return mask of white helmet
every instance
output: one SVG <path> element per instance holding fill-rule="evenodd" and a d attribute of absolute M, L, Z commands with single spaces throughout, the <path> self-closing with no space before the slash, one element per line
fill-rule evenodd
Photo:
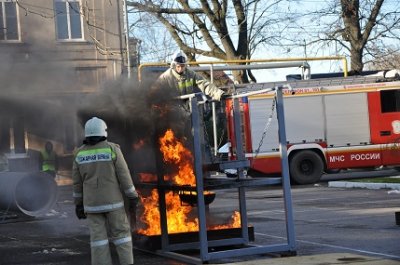
<path fill-rule="evenodd" d="M 175 64 L 186 64 L 187 62 L 187 56 L 181 51 L 177 52 L 173 55 L 173 57 L 171 63 L 171 67 L 174 68 Z"/>
<path fill-rule="evenodd" d="M 85 137 L 100 136 L 107 137 L 107 126 L 105 122 L 103 120 L 96 117 L 93 117 L 86 122 L 85 127 Z"/>

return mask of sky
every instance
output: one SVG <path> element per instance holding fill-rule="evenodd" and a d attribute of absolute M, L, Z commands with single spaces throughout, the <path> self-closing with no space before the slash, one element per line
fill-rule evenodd
<path fill-rule="evenodd" d="M 321 57 L 338 55 L 343 56 L 345 51 L 340 51 L 336 45 L 325 46 L 323 49 L 312 48 L 309 44 L 305 49 L 303 44 L 310 41 L 303 33 L 307 30 L 317 32 L 319 21 L 311 20 L 308 16 L 302 21 L 296 21 L 288 26 L 289 33 L 298 35 L 298 40 L 299 45 L 296 51 L 286 52 L 285 47 L 259 47 L 256 52 L 252 55 L 252 59 L 293 58 L 314 57 L 316 56 Z M 137 30 L 133 29 L 133 35 L 138 38 L 145 38 L 147 34 L 158 32 L 157 38 L 164 41 L 165 45 L 158 45 L 155 43 L 151 43 L 152 50 L 143 51 L 141 56 L 142 62 L 152 62 L 165 60 L 169 61 L 168 55 L 173 53 L 176 46 L 171 39 L 168 33 L 163 26 L 155 23 L 153 27 L 144 31 Z M 258 82 L 280 81 L 285 79 L 287 74 L 300 74 L 302 70 L 295 68 L 260 70 L 254 70 L 253 73 L 256 77 Z M 290 6 L 284 6 L 279 13 L 291 12 L 294 16 L 300 12 L 308 14 L 308 10 L 316 10 L 322 7 L 327 7 L 330 0 L 303 0 L 298 2 L 298 5 L 291 3 Z M 334 60 L 330 61 L 315 61 L 309 62 L 311 69 L 311 73 L 316 73 L 339 72 L 343 70 L 344 66 L 342 61 Z M 395 11 L 400 8 L 400 2 L 397 0 L 385 0 L 383 9 L 392 9 Z M 326 21 L 337 16 L 326 15 L 321 19 Z M 208 61 L 213 59 L 197 57 L 197 61 Z M 347 67 L 350 68 L 350 58 L 347 57 L 348 63 Z M 229 33 L 234 36 L 234 29 Z M 271 12 L 264 15 L 272 15 Z M 205 47 L 206 50 L 210 48 Z"/>
<path fill-rule="evenodd" d="M 257 78 L 257 82 L 261 82 L 282 81 L 286 80 L 286 75 L 295 74 L 302 74 L 302 69 L 298 67 L 289 67 L 287 68 L 266 69 L 260 70 L 254 70 L 253 73 Z M 308 63 L 310 66 L 310 70 L 311 74 L 320 73 L 338 72 L 342 72 L 344 65 L 343 61 L 334 59 L 335 60 L 322 60 L 312 61 L 298 60 Z M 264 58 L 256 56 L 254 59 L 258 59 L 283 58 L 290 58 L 294 59 L 299 58 L 303 59 L 305 56 L 299 54 L 298 56 L 288 57 L 272 57 L 275 55 L 271 54 L 270 57 L 264 57 Z M 330 55 L 320 55 L 317 57 L 328 56 Z M 305 57 L 307 58 L 318 58 L 316 57 Z M 347 67 L 349 67 L 349 60 L 347 63 Z"/>

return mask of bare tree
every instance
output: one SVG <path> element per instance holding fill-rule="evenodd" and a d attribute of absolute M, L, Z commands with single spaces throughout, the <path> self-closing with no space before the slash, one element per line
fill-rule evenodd
<path fill-rule="evenodd" d="M 379 70 L 400 69 L 400 54 L 399 50 L 393 50 L 389 49 L 388 51 L 376 51 L 377 56 L 376 56 L 374 60 L 367 63 L 366 64 L 366 68 L 368 69 Z"/>
<path fill-rule="evenodd" d="M 358 73 L 363 70 L 364 64 L 378 56 L 382 57 L 382 51 L 386 50 L 395 49 L 400 39 L 400 3 L 396 0 L 330 0 L 323 8 L 317 7 L 311 10 L 306 10 L 299 14 L 297 18 L 304 23 L 296 25 L 299 29 L 303 30 L 304 35 L 304 39 L 309 39 L 308 45 L 320 47 L 334 44 L 338 52 L 343 52 L 351 57 L 351 71 Z M 306 17 L 306 24 L 303 22 Z"/>
<path fill-rule="evenodd" d="M 224 60 L 250 59 L 257 47 L 262 44 L 271 43 L 278 43 L 281 32 L 280 24 L 284 21 L 278 11 L 282 4 L 291 0 L 276 0 L 272 1 L 252 0 L 196 0 L 191 1 L 185 0 L 131 0 L 126 3 L 132 8 L 131 12 L 136 21 L 131 22 L 137 27 L 141 24 L 149 26 L 148 22 L 152 21 L 149 15 L 163 25 L 179 48 L 188 55 L 193 62 L 198 55 Z M 248 82 L 248 76 L 243 72 L 238 72 L 233 75 L 238 82 Z M 169 47 L 159 47 L 164 50 Z M 250 73 L 250 79 L 255 79 Z"/>

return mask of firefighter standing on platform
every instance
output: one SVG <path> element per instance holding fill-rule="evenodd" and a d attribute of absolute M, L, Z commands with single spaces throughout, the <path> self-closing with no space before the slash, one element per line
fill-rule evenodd
<path fill-rule="evenodd" d="M 130 211 L 134 210 L 139 200 L 138 195 L 133 184 L 131 176 L 127 165 L 119 146 L 118 145 L 107 141 L 107 127 L 104 121 L 94 116 L 85 123 L 85 140 L 83 145 L 76 150 L 73 166 L 73 195 L 76 208 L 76 214 L 79 219 L 83 219 L 88 218 L 90 231 L 91 261 L 92 265 L 111 265 L 112 261 L 109 246 L 109 238 L 115 246 L 119 259 L 121 265 L 133 264 L 134 261 L 133 257 L 131 233 L 130 227 L 124 207 L 124 201 L 122 191 L 130 199 Z"/>
<path fill-rule="evenodd" d="M 159 76 L 155 83 L 151 94 L 152 100 L 159 98 L 159 100 L 166 100 L 159 95 L 169 94 L 175 97 L 185 95 L 202 92 L 213 100 L 219 101 L 224 97 L 230 94 L 220 89 L 197 73 L 187 67 L 187 56 L 181 51 L 174 54 L 169 68 Z M 161 118 L 157 125 L 162 124 L 163 122 L 163 115 L 165 115 L 165 109 L 169 110 L 169 112 L 178 117 L 182 115 L 181 121 L 174 124 L 175 127 L 179 127 L 175 131 L 182 132 L 185 137 L 190 139 L 187 144 L 190 149 L 192 149 L 192 142 L 190 138 L 192 128 L 190 122 L 188 123 L 189 116 L 191 112 L 190 110 L 189 101 L 180 101 L 178 109 L 174 109 L 172 105 L 165 108 L 158 114 Z M 155 112 L 157 117 L 157 108 Z M 179 111 L 180 109 L 184 111 Z"/>

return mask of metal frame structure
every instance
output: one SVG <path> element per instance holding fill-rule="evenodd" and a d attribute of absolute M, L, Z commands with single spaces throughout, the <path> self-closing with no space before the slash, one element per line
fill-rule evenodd
<path fill-rule="evenodd" d="M 191 65 L 190 69 L 197 72 L 206 71 L 210 71 L 210 80 L 212 84 L 214 80 L 214 71 L 237 70 L 248 70 L 273 69 L 294 67 L 298 67 L 302 69 L 302 76 L 306 79 L 310 79 L 311 75 L 311 68 L 308 62 L 311 61 L 340 60 L 343 62 L 343 73 L 344 77 L 348 77 L 347 62 L 346 56 L 330 56 L 326 57 L 317 57 L 307 58 L 303 57 L 297 58 L 283 58 L 261 59 L 237 60 L 207 61 L 203 61 L 187 62 Z M 138 66 L 138 80 L 141 81 L 142 69 L 150 67 L 168 66 L 164 63 L 145 63 Z M 216 120 L 215 113 L 215 102 L 212 103 L 213 126 L 214 130 L 213 132 L 214 138 L 214 155 L 217 155 L 216 125 L 215 124 Z"/>
<path fill-rule="evenodd" d="M 236 160 L 232 161 L 218 162 L 219 170 L 236 168 L 238 173 L 237 179 L 213 179 L 204 177 L 204 163 L 202 149 L 202 123 L 199 108 L 202 104 L 197 99 L 195 94 L 184 96 L 190 101 L 194 154 L 194 171 L 196 178 L 196 187 L 189 187 L 169 184 L 163 181 L 163 176 L 158 176 L 157 188 L 159 193 L 159 206 L 161 222 L 161 248 L 155 252 L 163 256 L 194 264 L 200 264 L 213 260 L 249 255 L 286 252 L 290 254 L 295 254 L 296 248 L 289 175 L 284 118 L 283 97 L 282 87 L 259 90 L 258 94 L 270 91 L 276 93 L 277 100 L 276 104 L 279 128 L 279 135 L 282 169 L 282 178 L 247 179 L 242 171 L 249 166 L 249 162 L 245 157 L 240 133 L 241 123 L 239 103 L 239 98 L 249 96 L 250 93 L 232 96 L 235 133 L 237 143 Z M 276 185 L 282 184 L 285 211 L 287 243 L 283 244 L 263 245 L 249 245 L 249 238 L 247 214 L 245 188 L 261 186 Z M 207 239 L 206 208 L 203 192 L 212 190 L 233 189 L 238 189 L 239 208 L 241 219 L 241 237 L 212 240 Z M 169 243 L 165 195 L 165 190 L 188 191 L 196 191 L 198 222 L 199 220 L 198 242 L 178 243 Z M 182 254 L 184 250 L 196 250 L 200 252 L 195 256 Z M 210 251 L 210 247 L 225 247 L 223 251 Z M 152 184 L 141 184 L 141 188 L 156 187 Z M 228 249 L 234 245 L 239 245 L 243 248 Z"/>

